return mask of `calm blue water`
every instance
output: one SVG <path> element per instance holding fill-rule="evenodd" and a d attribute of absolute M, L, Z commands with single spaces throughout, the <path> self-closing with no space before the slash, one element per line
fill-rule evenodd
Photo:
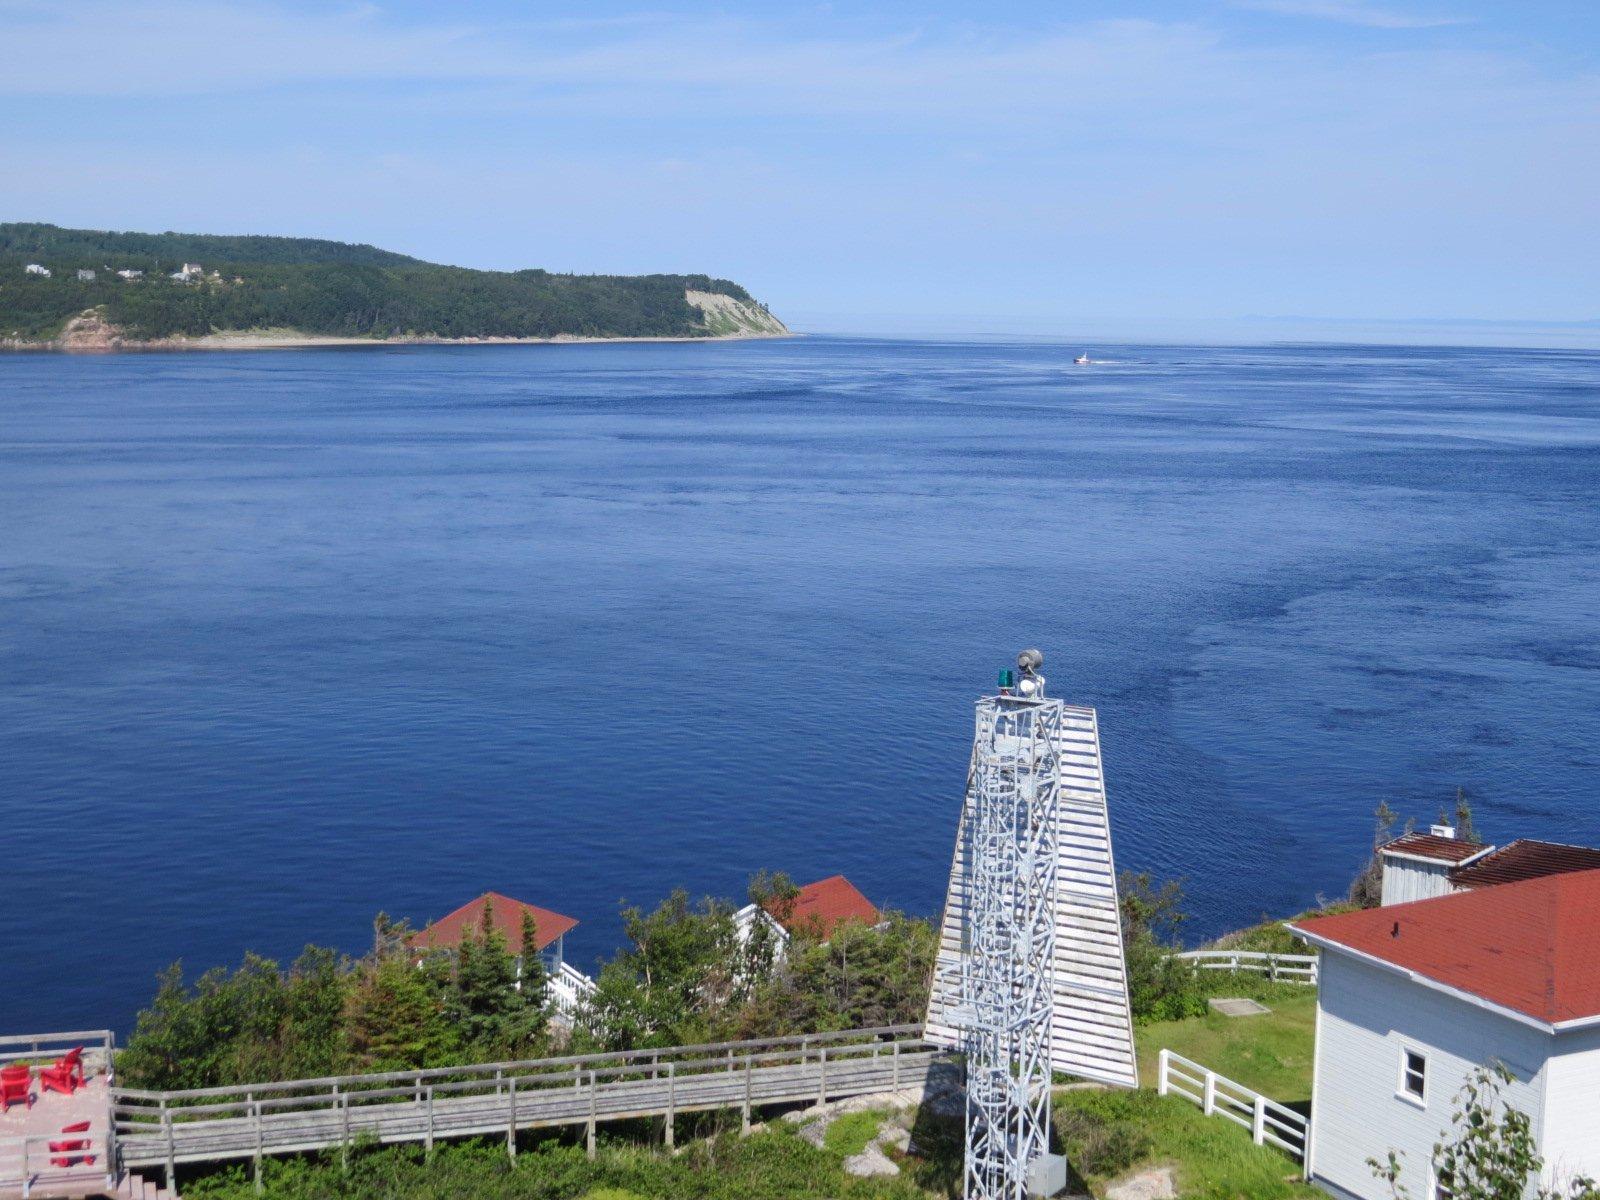
<path fill-rule="evenodd" d="M 618 899 L 651 904 L 674 885 L 730 895 L 760 866 L 808 878 L 843 870 L 877 900 L 927 914 L 940 904 L 970 735 L 971 702 L 1022 644 L 1042 645 L 1055 693 L 1100 707 L 1121 865 L 1186 876 L 1197 936 L 1341 892 L 1362 856 L 1379 799 L 1427 819 L 1464 784 L 1490 836 L 1600 840 L 1600 356 L 1585 353 L 1365 348 L 1106 348 L 1107 364 L 1075 369 L 1072 347 L 816 340 L 740 344 L 409 349 L 179 356 L 0 357 L 0 802 L 7 881 L 0 916 L 0 1029 L 129 1025 L 163 963 L 233 964 L 247 947 L 287 957 L 309 940 L 362 950 L 375 911 L 430 919 L 492 887 L 580 917 L 568 947 L 586 963 L 618 942 Z"/>

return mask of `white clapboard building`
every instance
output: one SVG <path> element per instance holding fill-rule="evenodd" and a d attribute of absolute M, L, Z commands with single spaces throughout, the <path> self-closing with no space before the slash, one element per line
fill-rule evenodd
<path fill-rule="evenodd" d="M 1453 1101 L 1474 1069 L 1498 1061 L 1514 1074 L 1504 1100 L 1530 1116 L 1549 1185 L 1560 1187 L 1578 1176 L 1600 1177 L 1600 870 L 1585 870 L 1459 891 L 1435 898 L 1295 922 L 1289 927 L 1322 952 L 1307 1177 L 1336 1196 L 1391 1200 L 1390 1185 L 1376 1178 L 1369 1162 L 1397 1151 L 1408 1195 L 1433 1200 L 1448 1195 L 1448 1181 L 1433 1178 L 1431 1150 L 1450 1126 Z"/>

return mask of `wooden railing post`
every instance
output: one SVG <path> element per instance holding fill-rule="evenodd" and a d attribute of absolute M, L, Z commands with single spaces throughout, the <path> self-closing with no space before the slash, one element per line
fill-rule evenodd
<path fill-rule="evenodd" d="M 671 1151 L 675 1145 L 675 1062 L 668 1062 L 667 1067 L 668 1095 L 667 1106 L 664 1121 L 664 1141 L 666 1148 Z"/>
<path fill-rule="evenodd" d="M 900 1085 L 900 1049 L 901 1043 L 897 1040 L 893 1043 L 892 1058 L 892 1087 L 897 1091 Z"/>
<path fill-rule="evenodd" d="M 343 1170 L 347 1172 L 349 1167 L 350 1133 L 350 1095 L 347 1089 L 340 1093 L 341 1109 L 341 1165 Z"/>
<path fill-rule="evenodd" d="M 749 1134 L 751 1122 L 751 1103 L 753 1059 L 748 1053 L 745 1057 L 744 1088 L 744 1095 L 741 1113 L 741 1136 Z"/>
<path fill-rule="evenodd" d="M 515 1161 L 516 1153 L 516 1122 L 517 1112 L 516 1089 L 516 1079 L 514 1075 L 507 1079 L 508 1111 L 506 1142 L 508 1157 Z"/>
<path fill-rule="evenodd" d="M 1206 1116 L 1213 1115 L 1215 1111 L 1216 1095 L 1216 1074 L 1207 1068 L 1204 1078 L 1204 1090 L 1203 1111 Z"/>
<path fill-rule="evenodd" d="M 434 1086 L 430 1084 L 426 1089 L 425 1101 L 426 1105 L 426 1123 L 425 1156 L 431 1160 L 434 1148 Z"/>
<path fill-rule="evenodd" d="M 165 1133 L 166 1149 L 166 1182 L 168 1192 L 175 1196 L 177 1192 L 175 1178 L 175 1143 L 171 1111 L 164 1095 L 160 1101 L 162 1121 Z"/>
<path fill-rule="evenodd" d="M 827 1068 L 827 1045 L 819 1047 L 819 1086 L 817 1104 L 823 1106 L 826 1102 Z"/>
<path fill-rule="evenodd" d="M 254 1189 L 258 1194 L 264 1190 L 263 1172 L 263 1146 L 264 1136 L 259 1102 L 255 1101 L 253 1093 L 246 1091 L 246 1103 L 250 1112 L 254 1128 L 255 1144 L 253 1160 Z"/>
<path fill-rule="evenodd" d="M 1158 1055 L 1157 1090 L 1159 1095 L 1164 1096 L 1168 1094 L 1169 1088 L 1170 1053 L 1169 1049 L 1163 1048 Z"/>
<path fill-rule="evenodd" d="M 596 1127 L 597 1087 L 595 1070 L 591 1069 L 589 1073 L 589 1104 L 586 1134 L 586 1149 L 587 1157 L 592 1161 L 596 1156 L 596 1144 L 597 1140 Z"/>
<path fill-rule="evenodd" d="M 1252 1139 L 1256 1145 L 1263 1145 L 1265 1137 L 1266 1109 L 1266 1099 L 1258 1093 L 1254 1099 L 1252 1127 Z"/>

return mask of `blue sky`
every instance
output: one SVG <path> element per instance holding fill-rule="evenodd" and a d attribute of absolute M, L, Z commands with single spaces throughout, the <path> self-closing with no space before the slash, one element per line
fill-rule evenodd
<path fill-rule="evenodd" d="M 1234 0 L 1230 3 L 850 4 L 794 5 L 119 3 L 0 2 L 0 217 L 98 227 L 299 234 L 358 240 L 462 265 L 606 271 L 701 270 L 738 279 L 803 327 L 870 330 L 1025 320 L 1043 329 L 1269 317 L 1579 321 L 1600 316 L 1600 4 L 1466 0 Z"/>

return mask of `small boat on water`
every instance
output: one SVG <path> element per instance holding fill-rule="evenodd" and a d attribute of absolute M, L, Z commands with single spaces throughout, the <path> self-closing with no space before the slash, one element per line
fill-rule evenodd
<path fill-rule="evenodd" d="M 1083 353 L 1074 359 L 1075 365 L 1089 365 L 1091 361 L 1087 353 Z"/>

